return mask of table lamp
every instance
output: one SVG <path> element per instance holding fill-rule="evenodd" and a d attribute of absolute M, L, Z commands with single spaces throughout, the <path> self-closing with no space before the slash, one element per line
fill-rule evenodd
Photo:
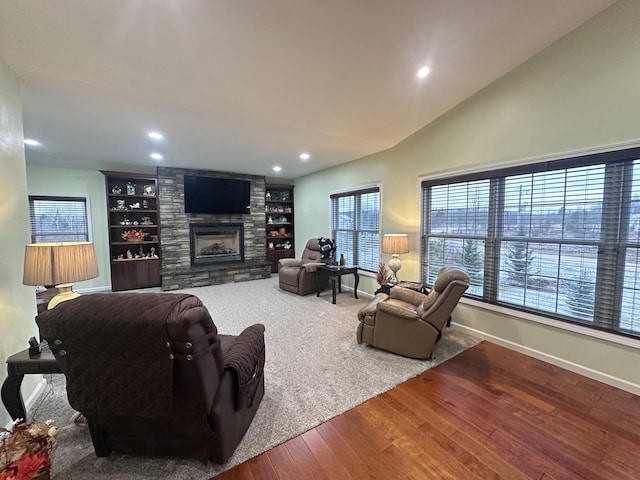
<path fill-rule="evenodd" d="M 408 234 L 384 234 L 382 248 L 383 253 L 392 254 L 392 258 L 388 264 L 393 273 L 391 280 L 391 283 L 398 284 L 399 280 L 398 281 L 397 273 L 402 267 L 400 260 L 398 259 L 398 255 L 409 253 Z"/>
<path fill-rule="evenodd" d="M 97 260 L 93 242 L 57 242 L 55 243 L 38 243 L 26 245 L 24 263 L 23 284 L 36 286 L 43 285 L 55 285 L 59 292 L 48 304 L 48 309 L 52 309 L 61 302 L 75 298 L 80 295 L 72 290 L 73 283 L 98 277 L 98 269 Z"/>

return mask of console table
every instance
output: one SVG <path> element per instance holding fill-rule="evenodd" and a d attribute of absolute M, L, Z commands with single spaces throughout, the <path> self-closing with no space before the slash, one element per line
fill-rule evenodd
<path fill-rule="evenodd" d="M 8 375 L 2 386 L 1 393 L 2 402 L 13 420 L 19 418 L 23 418 L 26 422 L 26 412 L 24 403 L 21 395 L 20 388 L 25 374 L 35 374 L 62 373 L 62 371 L 57 363 L 53 354 L 47 349 L 41 351 L 39 356 L 32 358 L 29 357 L 28 348 L 7 358 L 7 371 Z"/>
<path fill-rule="evenodd" d="M 317 297 L 320 297 L 320 274 L 326 274 L 331 282 L 332 288 L 332 303 L 336 304 L 336 279 L 338 286 L 338 292 L 341 293 L 341 276 L 349 274 L 353 274 L 355 279 L 354 290 L 354 297 L 358 300 L 357 289 L 359 282 L 358 266 L 353 266 L 325 265 L 317 266 L 318 272 L 316 276 Z"/>

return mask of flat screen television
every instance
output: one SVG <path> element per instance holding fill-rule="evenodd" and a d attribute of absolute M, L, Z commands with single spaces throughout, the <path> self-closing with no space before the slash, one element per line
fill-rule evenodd
<path fill-rule="evenodd" d="M 184 175 L 184 205 L 185 213 L 224 214 L 250 214 L 250 191 L 251 185 L 250 181 L 245 180 Z"/>

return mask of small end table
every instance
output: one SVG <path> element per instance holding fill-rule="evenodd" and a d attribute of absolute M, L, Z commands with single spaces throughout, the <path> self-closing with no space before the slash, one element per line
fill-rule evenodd
<path fill-rule="evenodd" d="M 358 266 L 322 265 L 317 267 L 319 271 L 316 279 L 317 297 L 320 297 L 320 273 L 326 274 L 331 282 L 332 288 L 332 303 L 336 305 L 336 279 L 338 286 L 338 292 L 341 293 L 341 276 L 349 274 L 353 274 L 355 279 L 354 290 L 354 297 L 358 300 L 357 289 L 359 282 Z"/>
<path fill-rule="evenodd" d="M 63 373 L 51 351 L 47 349 L 41 351 L 39 356 L 30 359 L 28 348 L 22 351 L 8 357 L 6 361 L 8 374 L 1 388 L 1 396 L 3 404 L 13 420 L 18 418 L 22 418 L 26 421 L 26 412 L 24 403 L 21 395 L 20 388 L 25 374 L 34 374 Z"/>

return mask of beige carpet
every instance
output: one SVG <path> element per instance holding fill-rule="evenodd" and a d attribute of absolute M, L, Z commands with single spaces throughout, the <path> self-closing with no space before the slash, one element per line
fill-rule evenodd
<path fill-rule="evenodd" d="M 53 419 L 60 428 L 58 448 L 54 454 L 52 474 L 54 479 L 66 480 L 139 479 L 205 480 L 327 420 L 477 344 L 480 340 L 453 328 L 447 329 L 435 351 L 433 360 L 423 361 L 409 359 L 357 344 L 355 338 L 358 310 L 370 300 L 364 299 L 356 300 L 351 293 L 338 294 L 336 306 L 332 304 L 330 291 L 318 298 L 314 295 L 303 297 L 280 291 L 275 275 L 271 279 L 183 290 L 198 296 L 208 308 L 220 332 L 227 334 L 237 334 L 248 325 L 258 322 L 264 323 L 267 354 L 265 369 L 266 393 L 253 423 L 242 442 L 229 462 L 223 466 L 211 464 L 205 465 L 199 461 L 160 457 L 144 457 L 113 454 L 107 458 L 95 457 L 87 429 L 73 424 L 69 420 L 73 412 L 67 403 L 63 375 L 51 375 L 52 387 L 30 412 L 30 420 Z"/>

